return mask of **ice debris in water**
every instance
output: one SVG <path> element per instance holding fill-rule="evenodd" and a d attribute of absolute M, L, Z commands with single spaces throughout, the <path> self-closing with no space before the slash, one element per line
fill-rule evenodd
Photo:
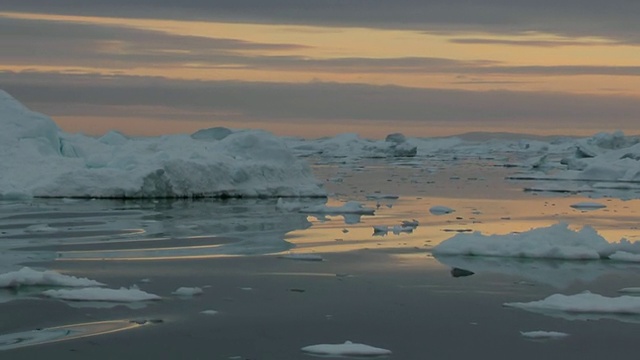
<path fill-rule="evenodd" d="M 14 288 L 22 286 L 49 286 L 72 287 L 90 287 L 105 286 L 101 283 L 87 278 L 80 278 L 61 274 L 57 272 L 49 270 L 41 271 L 35 270 L 28 267 L 23 267 L 22 269 L 2 274 L 0 274 L 0 288 Z"/>
<path fill-rule="evenodd" d="M 173 292 L 171 293 L 174 295 L 188 297 L 202 294 L 203 292 L 202 288 L 198 287 L 180 287 Z"/>
<path fill-rule="evenodd" d="M 316 355 L 331 356 L 342 356 L 365 357 L 390 355 L 392 352 L 389 350 L 368 345 L 347 341 L 343 344 L 322 344 L 306 346 L 301 349 L 304 352 Z"/>
<path fill-rule="evenodd" d="M 160 296 L 154 294 L 148 293 L 136 288 L 127 288 L 113 289 L 90 287 L 92 288 L 73 289 L 47 290 L 41 293 L 44 296 L 63 300 L 76 301 L 93 301 L 116 302 L 133 302 L 153 300 L 161 300 Z"/>
<path fill-rule="evenodd" d="M 532 331 L 524 332 L 522 331 L 520 332 L 523 337 L 525 337 L 533 339 L 561 339 L 566 337 L 570 335 L 568 334 L 563 332 L 551 331 L 544 331 L 538 330 L 540 331 Z"/>
<path fill-rule="evenodd" d="M 429 209 L 429 210 L 431 214 L 436 215 L 442 215 L 449 214 L 455 211 L 454 209 L 444 206 L 434 206 Z"/>
<path fill-rule="evenodd" d="M 581 202 L 570 205 L 570 207 L 581 210 L 593 210 L 597 209 L 606 208 L 606 205 L 600 203 L 594 202 Z"/>
<path fill-rule="evenodd" d="M 573 295 L 555 294 L 548 297 L 542 300 L 529 302 L 513 302 L 503 304 L 508 307 L 519 308 L 524 310 L 579 313 L 589 313 L 596 314 L 601 313 L 624 314 L 640 314 L 640 297 L 624 295 L 617 297 L 607 297 L 586 291 L 582 293 Z"/>
<path fill-rule="evenodd" d="M 238 197 L 275 197 L 279 196 L 322 197 L 326 195 L 313 175 L 308 164 L 294 155 L 283 140 L 266 132 L 257 130 L 227 131 L 220 130 L 202 131 L 192 135 L 173 135 L 143 138 L 128 138 L 113 131 L 99 138 L 63 133 L 49 117 L 29 110 L 5 92 L 0 89 L 0 175 L 0 198 L 58 197 L 107 198 Z"/>
<path fill-rule="evenodd" d="M 560 223 L 548 227 L 533 229 L 527 232 L 503 235 L 482 235 L 479 231 L 471 234 L 458 234 L 442 242 L 433 249 L 433 254 L 444 255 L 467 255 L 526 258 L 541 258 L 574 260 L 605 259 L 621 260 L 626 251 L 633 252 L 626 255 L 626 259 L 640 251 L 640 243 L 631 243 L 624 239 L 616 243 L 609 243 L 591 227 L 585 226 L 579 231 L 574 231 L 568 228 L 568 224 Z"/>
<path fill-rule="evenodd" d="M 201 314 L 208 315 L 214 315 L 218 314 L 218 311 L 214 310 L 204 310 L 200 312 Z"/>

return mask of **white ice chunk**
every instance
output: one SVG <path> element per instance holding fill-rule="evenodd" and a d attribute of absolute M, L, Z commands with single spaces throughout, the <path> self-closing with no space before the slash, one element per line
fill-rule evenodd
<path fill-rule="evenodd" d="M 569 334 L 563 332 L 551 331 L 539 331 L 541 330 L 537 331 L 520 332 L 522 336 L 529 338 L 536 339 L 560 339 L 569 336 Z"/>
<path fill-rule="evenodd" d="M 214 310 L 205 310 L 201 311 L 202 314 L 207 315 L 215 315 L 219 313 L 218 311 Z"/>
<path fill-rule="evenodd" d="M 619 297 L 607 297 L 589 292 L 572 295 L 556 294 L 550 296 L 542 300 L 529 302 L 518 302 L 504 303 L 505 306 L 534 311 L 566 312 L 575 313 L 589 313 L 596 314 L 601 313 L 624 314 L 640 314 L 640 297 L 624 295 Z"/>
<path fill-rule="evenodd" d="M 128 288 L 113 289 L 90 287 L 92 288 L 72 289 L 48 290 L 41 293 L 45 296 L 58 299 L 74 301 L 95 301 L 118 302 L 132 302 L 154 300 L 161 300 L 160 296 L 154 294 L 148 293 L 136 288 Z"/>
<path fill-rule="evenodd" d="M 444 206 L 434 206 L 429 209 L 429 210 L 431 214 L 438 215 L 442 215 L 449 214 L 455 211 L 454 209 Z"/>
<path fill-rule="evenodd" d="M 585 210 L 593 210 L 597 209 L 606 208 L 606 205 L 600 203 L 594 202 L 581 202 L 573 204 L 569 206 L 576 209 Z"/>
<path fill-rule="evenodd" d="M 611 245 L 592 228 L 588 226 L 583 227 L 580 231 L 571 231 L 566 223 L 560 223 L 549 227 L 533 229 L 522 233 L 502 235 L 482 235 L 479 231 L 471 234 L 458 234 L 449 239 L 444 241 L 433 249 L 434 253 L 444 255 L 471 255 L 526 258 L 575 259 L 599 259 L 608 255 L 611 251 Z"/>
<path fill-rule="evenodd" d="M 255 130 L 236 131 L 214 141 L 196 136 L 181 135 L 141 138 L 128 138 L 116 132 L 110 132 L 99 139 L 78 134 L 73 135 L 62 132 L 49 117 L 31 111 L 0 89 L 0 184 L 0 198 L 49 197 L 109 198 L 241 197 L 323 197 L 327 195 L 314 177 L 308 164 L 295 156 L 282 139 L 263 131 Z"/>
<path fill-rule="evenodd" d="M 635 294 L 640 294 L 640 287 L 629 287 L 618 290 L 618 292 L 622 293 Z"/>
<path fill-rule="evenodd" d="M 351 341 L 347 341 L 343 344 L 323 344 L 307 346 L 300 349 L 304 352 L 316 355 L 333 356 L 358 356 L 362 357 L 390 355 L 392 352 L 389 350 L 358 343 L 352 343 Z"/>
<path fill-rule="evenodd" d="M 615 252 L 609 256 L 609 259 L 617 261 L 630 262 L 640 262 L 640 254 L 631 253 L 624 251 L 617 251 Z"/>
<path fill-rule="evenodd" d="M 86 278 L 80 278 L 61 274 L 52 270 L 41 271 L 35 270 L 28 267 L 23 267 L 21 270 L 0 274 L 0 288 L 5 288 L 9 287 L 13 288 L 23 286 L 50 286 L 73 287 L 93 287 L 102 286 L 105 284 Z"/>
<path fill-rule="evenodd" d="M 203 293 L 203 292 L 202 288 L 198 287 L 180 287 L 173 292 L 171 293 L 174 295 L 187 297 L 190 296 L 199 295 Z"/>

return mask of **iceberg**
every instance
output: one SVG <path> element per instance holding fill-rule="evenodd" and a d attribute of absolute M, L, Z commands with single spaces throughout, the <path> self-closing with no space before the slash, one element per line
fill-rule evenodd
<path fill-rule="evenodd" d="M 582 293 L 573 295 L 554 294 L 542 300 L 529 302 L 519 302 L 505 303 L 504 306 L 533 311 L 566 312 L 598 314 L 603 313 L 636 315 L 640 314 L 640 297 L 625 295 L 617 297 L 607 297 L 586 291 Z"/>
<path fill-rule="evenodd" d="M 282 139 L 264 131 L 254 130 L 225 131 L 215 128 L 210 131 L 200 131 L 192 135 L 173 135 L 143 138 L 129 138 L 114 131 L 99 138 L 62 132 L 49 117 L 29 110 L 5 92 L 0 89 L 0 199 L 40 197 L 101 198 L 164 198 L 243 197 L 326 197 L 326 193 L 314 177 L 308 164 L 295 156 Z"/>
<path fill-rule="evenodd" d="M 72 287 L 94 287 L 103 286 L 105 285 L 94 280 L 65 275 L 59 273 L 51 270 L 41 271 L 35 270 L 28 267 L 23 267 L 22 269 L 2 274 L 0 274 L 0 288 L 15 288 L 23 286 L 49 286 Z"/>
<path fill-rule="evenodd" d="M 161 300 L 160 296 L 154 294 L 148 293 L 136 288 L 130 288 L 110 289 L 106 288 L 88 287 L 90 288 L 73 289 L 47 290 L 41 293 L 44 296 L 63 300 L 76 301 L 92 301 L 115 302 L 133 302 L 153 300 Z"/>

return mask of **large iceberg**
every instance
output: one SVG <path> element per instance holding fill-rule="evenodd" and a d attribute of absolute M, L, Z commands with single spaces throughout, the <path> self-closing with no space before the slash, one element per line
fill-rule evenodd
<path fill-rule="evenodd" d="M 295 157 L 283 140 L 263 131 L 254 130 L 197 132 L 194 136 L 182 135 L 142 138 L 129 138 L 117 132 L 111 132 L 99 138 L 63 133 L 49 117 L 29 110 L 5 92 L 0 89 L 0 198 L 33 197 L 132 198 L 219 197 L 325 197 L 325 192 L 314 177 L 307 163 Z"/>

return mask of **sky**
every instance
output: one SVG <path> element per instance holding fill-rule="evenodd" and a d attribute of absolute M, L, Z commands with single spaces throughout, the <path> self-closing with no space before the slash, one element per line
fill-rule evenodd
<path fill-rule="evenodd" d="M 207 127 L 262 128 L 280 135 L 316 137 L 352 131 L 375 139 L 396 131 L 412 136 L 441 136 L 476 131 L 497 131 L 541 134 L 588 135 L 603 131 L 622 130 L 630 134 L 640 133 L 640 14 L 639 0 L 483 0 L 180 0 L 122 0 L 100 1 L 70 0 L 3 0 L 0 11 L 0 87 L 34 110 L 49 114 L 64 131 L 98 135 L 114 129 L 133 136 L 188 133 Z"/>

